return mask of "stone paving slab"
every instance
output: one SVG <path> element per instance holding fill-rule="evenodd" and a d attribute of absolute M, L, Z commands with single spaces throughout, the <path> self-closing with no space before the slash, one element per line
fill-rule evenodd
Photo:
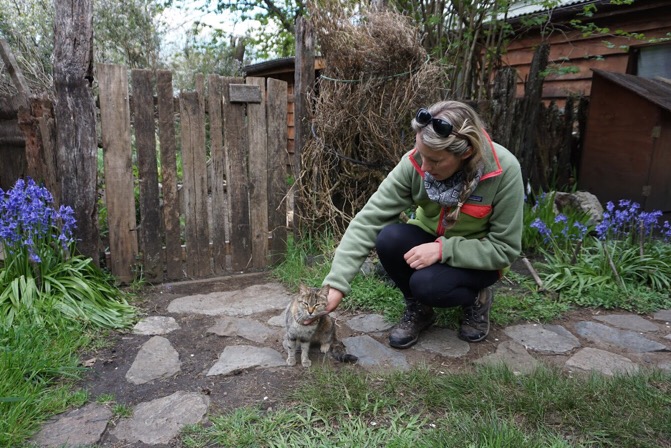
<path fill-rule="evenodd" d="M 594 316 L 594 319 L 622 329 L 640 332 L 655 332 L 659 330 L 659 326 L 637 315 L 629 314 L 607 314 L 609 315 Z"/>
<path fill-rule="evenodd" d="M 626 373 L 634 373 L 638 370 L 638 366 L 634 364 L 631 360 L 623 356 L 599 349 L 588 347 L 581 349 L 565 362 L 565 367 L 570 370 L 578 370 L 584 372 L 597 372 L 609 376 Z"/>
<path fill-rule="evenodd" d="M 137 323 L 132 330 L 133 334 L 146 335 L 160 335 L 167 334 L 173 331 L 180 329 L 179 325 L 173 317 L 161 316 L 148 316 Z"/>
<path fill-rule="evenodd" d="M 110 409 L 105 406 L 95 403 L 89 403 L 83 407 L 69 412 L 45 424 L 31 442 L 40 447 L 72 447 L 92 445 L 98 442 L 113 415 Z"/>
<path fill-rule="evenodd" d="M 168 307 L 168 313 L 188 313 L 214 316 L 225 315 L 236 317 L 242 317 L 267 311 L 285 309 L 292 297 L 286 289 L 280 283 L 268 283 L 266 284 L 254 285 L 240 290 L 217 292 L 207 294 L 193 295 L 176 299 L 171 302 Z"/>
<path fill-rule="evenodd" d="M 543 353 L 553 353 L 558 354 L 568 352 L 580 346 L 580 341 L 563 327 L 555 325 L 525 324 L 521 325 L 515 325 L 504 329 L 504 333 L 526 348 L 530 349 Z"/>
<path fill-rule="evenodd" d="M 660 310 L 654 313 L 653 315 L 653 319 L 663 321 L 668 325 L 671 321 L 671 309 L 667 310 Z"/>
<path fill-rule="evenodd" d="M 524 346 L 512 340 L 506 341 L 499 344 L 495 353 L 487 355 L 475 361 L 475 364 L 492 365 L 497 365 L 502 364 L 508 367 L 514 374 L 530 374 L 542 363 L 530 355 Z"/>
<path fill-rule="evenodd" d="M 410 366 L 406 359 L 405 355 L 399 351 L 382 344 L 368 335 L 363 335 L 346 338 L 342 341 L 346 348 L 348 353 L 352 354 L 358 357 L 357 365 L 358 365 L 369 371 L 390 370 L 408 371 Z"/>
<path fill-rule="evenodd" d="M 210 401 L 209 397 L 199 393 L 179 391 L 169 396 L 138 404 L 134 409 L 132 418 L 120 420 L 115 429 L 110 433 L 120 440 L 132 443 L 141 442 L 151 445 L 166 444 L 178 435 L 181 429 L 186 425 L 200 423 L 208 410 Z"/>
<path fill-rule="evenodd" d="M 347 326 L 352 330 L 364 333 L 374 333 L 387 331 L 392 328 L 393 324 L 386 321 L 382 315 L 376 314 L 360 314 L 362 315 L 354 316 L 347 320 Z"/>
<path fill-rule="evenodd" d="M 174 349 L 169 340 L 161 336 L 154 336 L 143 344 L 128 372 L 126 374 L 126 378 L 129 382 L 137 385 L 147 383 L 157 379 L 169 377 L 180 371 L 181 365 L 178 352 Z"/>
<path fill-rule="evenodd" d="M 242 370 L 252 368 L 265 368 L 287 366 L 285 357 L 277 351 L 267 347 L 257 347 L 244 345 L 238 346 L 229 346 L 224 349 L 220 356 L 218 361 L 213 365 L 207 373 L 207 376 L 220 375 L 227 375 Z"/>
<path fill-rule="evenodd" d="M 279 333 L 276 329 L 272 329 L 265 325 L 253 319 L 247 318 L 238 318 L 225 316 L 218 319 L 215 325 L 207 329 L 207 333 L 213 333 L 220 336 L 233 337 L 238 336 L 249 340 L 253 342 L 262 343 L 273 337 L 278 337 Z"/>
<path fill-rule="evenodd" d="M 590 321 L 582 321 L 575 324 L 578 334 L 593 342 L 609 344 L 623 348 L 629 351 L 639 353 L 669 350 L 666 346 L 660 343 L 651 340 L 637 333 L 632 331 L 616 329 L 606 325 Z"/>
<path fill-rule="evenodd" d="M 432 327 L 421 334 L 419 341 L 415 346 L 416 349 L 433 353 L 452 358 L 456 358 L 464 356 L 469 352 L 470 348 L 468 343 L 458 338 L 455 331 L 443 328 L 436 327 Z"/>

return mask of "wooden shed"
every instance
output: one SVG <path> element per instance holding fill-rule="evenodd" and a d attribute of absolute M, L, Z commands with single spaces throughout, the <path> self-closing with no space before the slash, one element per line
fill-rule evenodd
<path fill-rule="evenodd" d="M 579 187 L 596 195 L 602 203 L 627 199 L 639 202 L 646 211 L 660 210 L 666 213 L 671 211 L 671 115 L 671 81 L 662 78 L 650 79 L 624 74 L 593 70 L 591 98 L 579 176 Z"/>
<path fill-rule="evenodd" d="M 549 10 L 537 2 L 530 5 L 523 1 L 516 1 L 506 18 L 515 31 L 502 62 L 518 71 L 517 96 L 523 96 L 524 82 L 529 73 L 535 48 L 544 40 L 550 44 L 549 69 L 543 85 L 543 99 L 557 101 L 560 105 L 568 95 L 589 95 L 592 78 L 592 69 L 621 73 L 641 74 L 641 63 L 651 58 L 658 59 L 671 57 L 671 42 L 666 41 L 671 29 L 671 8 L 669 0 L 639 0 L 629 4 L 615 4 L 609 0 L 559 0 L 556 7 Z M 571 24 L 572 19 L 581 21 L 583 25 L 596 24 L 605 34 L 594 32 L 584 33 Z M 529 28 L 524 24 L 534 18 L 542 20 L 543 26 Z M 586 16 L 583 9 L 587 6 L 593 6 L 597 9 L 592 16 Z M 552 17 L 551 24 L 546 18 Z"/>

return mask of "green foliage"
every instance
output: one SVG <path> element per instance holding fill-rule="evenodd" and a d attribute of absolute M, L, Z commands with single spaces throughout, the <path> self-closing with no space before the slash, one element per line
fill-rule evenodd
<path fill-rule="evenodd" d="M 78 379 L 82 371 L 78 365 L 77 350 L 86 345 L 89 339 L 81 327 L 61 319 L 48 326 L 24 322 L 15 323 L 12 327 L 0 327 L 0 416 L 0 446 L 22 446 L 38 427 L 41 422 L 53 415 L 64 411 L 71 406 L 81 406 L 86 400 L 86 393 L 82 391 L 72 391 L 73 381 Z"/>
<path fill-rule="evenodd" d="M 160 67 L 160 54 L 161 40 L 167 30 L 168 24 L 162 21 L 160 17 L 164 9 L 163 3 L 155 0 L 94 0 L 94 6 L 93 23 L 94 27 L 94 58 L 98 62 L 124 64 L 131 68 L 151 68 L 155 69 Z"/>
<path fill-rule="evenodd" d="M 496 298 L 493 305 L 490 318 L 499 325 L 506 326 L 522 321 L 539 322 L 548 322 L 560 317 L 570 310 L 570 305 L 564 301 L 558 300 L 553 296 L 536 292 L 532 293 L 512 292 L 506 292 L 503 288 L 499 288 L 496 294 Z"/>
<path fill-rule="evenodd" d="M 671 287 L 671 245 L 668 240 L 671 233 L 671 225 L 667 222 L 662 225 L 658 222 L 662 212 L 645 212 L 640 210 L 640 205 L 623 199 L 618 205 L 608 203 L 602 221 L 592 231 L 573 235 L 567 229 L 587 229 L 585 224 L 580 223 L 581 218 L 586 221 L 586 216 L 578 216 L 573 225 L 569 225 L 570 220 L 560 219 L 560 215 L 555 216 L 548 204 L 541 201 L 524 211 L 530 215 L 525 217 L 525 244 L 543 255 L 544 260 L 538 266 L 545 289 L 560 293 L 563 302 L 584 306 L 598 306 L 606 308 L 618 308 L 643 313 L 671 306 L 669 291 Z M 663 238 L 653 237 L 653 232 L 661 232 Z"/>
<path fill-rule="evenodd" d="M 124 296 L 114 284 L 114 279 L 94 265 L 91 259 L 75 254 L 76 250 L 72 232 L 75 225 L 72 208 L 61 206 L 59 210 L 52 208 L 53 200 L 49 192 L 30 179 L 17 181 L 15 187 L 7 192 L 0 191 L 0 231 L 5 259 L 0 271 L 0 327 L 10 328 L 15 321 L 42 323 L 52 323 L 64 317 L 85 324 L 108 328 L 124 328 L 130 325 L 135 313 Z"/>
<path fill-rule="evenodd" d="M 525 254 L 531 254 L 538 253 L 550 243 L 557 246 L 564 253 L 576 247 L 576 242 L 580 240 L 593 229 L 593 225 L 589 224 L 589 216 L 584 212 L 570 208 L 557 215 L 555 211 L 555 193 L 548 193 L 540 192 L 535 194 L 533 200 L 525 202 L 524 209 L 522 245 Z"/>

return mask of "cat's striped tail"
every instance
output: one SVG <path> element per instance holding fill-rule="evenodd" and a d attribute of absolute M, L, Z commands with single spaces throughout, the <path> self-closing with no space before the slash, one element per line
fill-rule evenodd
<path fill-rule="evenodd" d="M 335 360 L 339 362 L 350 363 L 354 363 L 358 361 L 358 357 L 354 355 L 347 353 L 345 347 L 343 343 L 338 341 L 333 343 L 329 351 L 329 355 Z"/>

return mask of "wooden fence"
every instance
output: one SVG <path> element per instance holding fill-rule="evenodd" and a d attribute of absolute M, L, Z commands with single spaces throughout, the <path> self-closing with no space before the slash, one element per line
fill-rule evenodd
<path fill-rule="evenodd" d="M 212 275 L 263 268 L 280 260 L 286 250 L 287 136 L 287 83 L 279 80 L 259 78 L 225 78 L 215 75 L 198 77 L 196 91 L 182 93 L 174 100 L 171 71 L 132 70 L 129 85 L 127 68 L 119 65 L 102 64 L 97 67 L 99 86 L 100 114 L 104 160 L 104 189 L 109 238 L 108 258 L 111 272 L 122 281 L 130 281 L 136 276 L 135 269 L 140 266 L 146 279 L 153 281 L 206 277 Z M 136 210 L 135 190 L 139 190 L 139 218 Z"/>

